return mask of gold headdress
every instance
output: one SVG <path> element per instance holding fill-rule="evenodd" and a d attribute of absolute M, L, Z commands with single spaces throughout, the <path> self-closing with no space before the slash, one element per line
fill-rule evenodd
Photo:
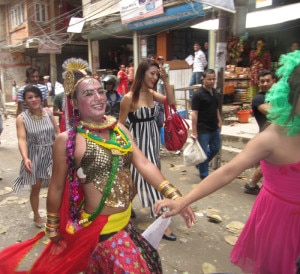
<path fill-rule="evenodd" d="M 74 92 L 79 83 L 85 79 L 87 77 L 91 77 L 91 72 L 86 61 L 80 58 L 70 58 L 65 61 L 62 66 L 65 71 L 63 74 L 64 82 L 64 89 L 66 96 L 68 96 L 72 98 L 74 94 Z"/>

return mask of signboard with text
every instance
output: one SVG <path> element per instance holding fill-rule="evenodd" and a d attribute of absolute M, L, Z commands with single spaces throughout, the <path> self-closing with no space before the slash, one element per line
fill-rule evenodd
<path fill-rule="evenodd" d="M 40 42 L 39 40 L 38 53 L 55 54 L 61 54 L 61 46 L 52 41 L 48 40 L 41 40 Z"/>
<path fill-rule="evenodd" d="M 135 21 L 155 16 L 161 14 L 163 14 L 164 10 L 163 9 L 163 0 L 121 0 L 120 3 L 120 12 L 122 24 L 124 24 Z"/>

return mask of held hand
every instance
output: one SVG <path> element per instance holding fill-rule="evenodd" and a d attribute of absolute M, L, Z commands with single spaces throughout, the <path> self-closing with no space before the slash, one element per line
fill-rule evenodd
<path fill-rule="evenodd" d="M 175 200 L 165 199 L 164 200 L 160 200 L 155 203 L 154 208 L 154 210 L 159 216 L 162 212 L 162 216 L 164 217 L 168 217 L 173 216 L 177 214 L 181 211 L 182 208 L 180 200 L 182 199 Z M 166 208 L 168 208 L 168 211 L 166 211 Z"/>
<path fill-rule="evenodd" d="M 189 228 L 193 226 L 194 224 L 195 226 L 196 221 L 194 213 L 192 210 L 190 206 L 189 206 L 185 208 L 180 212 L 181 217 L 183 218 L 185 222 L 187 227 Z"/>

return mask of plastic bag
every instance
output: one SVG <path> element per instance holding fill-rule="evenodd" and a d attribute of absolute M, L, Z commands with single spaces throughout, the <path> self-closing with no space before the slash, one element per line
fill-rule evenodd
<path fill-rule="evenodd" d="M 189 139 L 188 144 L 184 150 L 183 153 L 184 164 L 187 166 L 191 166 L 199 164 L 203 162 L 207 159 L 207 157 L 205 153 L 199 143 L 198 140 Z"/>

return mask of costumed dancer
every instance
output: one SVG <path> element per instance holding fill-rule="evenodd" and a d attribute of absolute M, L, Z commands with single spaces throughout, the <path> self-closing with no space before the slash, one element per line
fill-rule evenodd
<path fill-rule="evenodd" d="M 130 134 L 126 128 L 117 122 L 114 117 L 105 115 L 106 101 L 105 91 L 98 79 L 93 78 L 85 65 L 74 60 L 67 65 L 64 83 L 64 89 L 67 97 L 73 107 L 73 113 L 71 121 L 73 125 L 71 129 L 60 134 L 55 141 L 53 153 L 53 170 L 47 198 L 47 214 L 46 233 L 51 240 L 30 269 L 30 273 L 78 273 L 84 271 L 88 273 L 163 273 L 158 253 L 133 227 L 130 222 L 131 208 L 134 187 L 130 172 L 130 163 L 134 165 L 150 184 L 157 188 L 166 198 L 177 199 L 181 197 L 180 192 L 167 181 L 158 168 L 149 161 L 134 143 Z M 40 232 L 36 237 L 26 242 L 11 246 L 0 252 L 0 269 L 10 273 L 14 272 L 20 261 L 28 251 L 45 232 Z M 187 225 L 191 225 L 196 220 L 192 211 L 190 207 L 184 210 L 183 217 Z"/>
<path fill-rule="evenodd" d="M 242 269 L 243 273 L 296 273 L 296 261 L 300 254 L 300 142 L 300 50 L 280 57 L 281 66 L 277 72 L 280 80 L 273 85 L 266 97 L 266 101 L 270 102 L 271 107 L 268 111 L 268 117 L 272 123 L 249 142 L 243 151 L 228 163 L 211 174 L 200 183 L 189 193 L 178 201 L 162 200 L 157 202 L 156 207 L 158 213 L 162 207 L 168 207 L 169 211 L 163 216 L 172 216 L 191 203 L 208 195 L 228 184 L 246 169 L 251 167 L 260 160 L 261 166 L 264 176 L 263 185 L 256 199 L 247 222 L 231 253 L 231 261 Z"/>

